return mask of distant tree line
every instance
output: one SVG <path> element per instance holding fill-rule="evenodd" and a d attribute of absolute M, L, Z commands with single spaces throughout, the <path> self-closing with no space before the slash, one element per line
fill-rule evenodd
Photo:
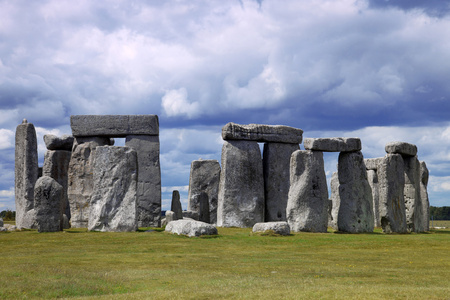
<path fill-rule="evenodd" d="M 432 218 L 435 220 L 450 220 L 450 206 L 437 207 L 431 206 L 430 207 L 430 219 Z"/>
<path fill-rule="evenodd" d="M 14 211 L 9 210 L 5 210 L 0 212 L 0 218 L 1 218 L 5 221 L 14 221 L 15 219 L 16 212 Z"/>

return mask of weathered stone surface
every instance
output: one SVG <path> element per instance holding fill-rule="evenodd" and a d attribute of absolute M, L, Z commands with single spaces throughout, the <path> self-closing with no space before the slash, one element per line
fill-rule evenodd
<path fill-rule="evenodd" d="M 43 137 L 45 143 L 48 150 L 62 150 L 71 151 L 73 146 L 74 141 L 74 137 L 70 135 L 64 135 L 60 137 L 55 136 L 55 135 L 48 134 Z"/>
<path fill-rule="evenodd" d="M 426 231 L 429 231 L 430 209 L 429 206 L 429 200 L 427 190 L 428 181 L 429 177 L 429 172 L 425 162 L 421 160 L 420 165 L 420 192 L 422 208 L 422 223 L 424 227 L 422 228 Z"/>
<path fill-rule="evenodd" d="M 17 226 L 16 226 L 9 224 L 4 224 L 4 227 L 2 228 L 6 229 L 1 231 L 14 231 L 18 229 Z"/>
<path fill-rule="evenodd" d="M 217 228 L 212 225 L 207 223 L 194 220 L 177 220 L 171 222 L 166 225 L 165 231 L 175 234 L 182 235 L 186 235 L 190 237 L 205 235 L 217 235 Z"/>
<path fill-rule="evenodd" d="M 72 228 L 88 228 L 89 205 L 93 189 L 93 154 L 98 146 L 110 145 L 110 138 L 93 138 L 77 138 L 75 141 L 69 165 L 68 174 L 68 193 L 67 191 L 70 206 L 71 220 L 71 224 Z"/>
<path fill-rule="evenodd" d="M 263 156 L 264 189 L 265 197 L 265 222 L 278 221 L 286 221 L 286 209 L 290 184 L 289 169 L 290 171 L 290 159 L 293 152 L 300 149 L 299 144 L 271 143 L 265 143 L 264 147 Z"/>
<path fill-rule="evenodd" d="M 257 142 L 247 141 L 225 141 L 222 150 L 222 168 L 220 178 L 218 201 L 217 225 L 221 227 L 251 227 L 256 223 L 264 221 L 264 186 L 262 162 L 260 149 Z"/>
<path fill-rule="evenodd" d="M 378 169 L 378 165 L 381 163 L 384 158 L 382 157 L 378 158 L 372 158 L 364 159 L 364 162 L 367 170 L 372 170 L 376 171 Z"/>
<path fill-rule="evenodd" d="M 261 142 L 290 143 L 288 144 L 300 144 L 302 141 L 303 130 L 283 125 L 269 125 L 255 124 L 243 125 L 230 122 L 225 125 L 222 129 L 222 136 L 223 140 L 241 140 Z"/>
<path fill-rule="evenodd" d="M 390 233 L 394 232 L 399 233 L 407 233 L 404 197 L 404 186 L 405 182 L 403 157 L 399 154 L 387 154 L 384 158 L 377 171 L 379 191 L 379 209 L 381 225 L 384 233 Z"/>
<path fill-rule="evenodd" d="M 125 146 L 130 147 L 136 150 L 138 159 L 138 188 L 137 192 L 138 202 L 138 223 L 139 227 L 147 227 L 151 226 L 156 227 L 160 227 L 161 207 L 161 181 L 160 158 L 160 144 L 158 136 L 130 135 L 126 137 Z"/>
<path fill-rule="evenodd" d="M 286 211 L 287 221 L 292 231 L 326 232 L 328 220 L 328 192 L 324 168 L 323 153 L 319 151 L 297 150 L 291 155 L 290 170 L 290 187 Z"/>
<path fill-rule="evenodd" d="M 411 232 L 424 232 L 424 227 L 422 223 L 422 207 L 420 191 L 420 164 L 417 156 L 403 156 L 404 164 L 405 176 L 404 195 L 406 214 L 407 230 Z"/>
<path fill-rule="evenodd" d="M 330 200 L 331 198 L 332 203 L 331 216 L 331 222 L 329 222 L 329 226 L 333 228 L 334 230 L 338 230 L 338 216 L 340 204 L 339 187 L 339 185 L 338 172 L 334 172 L 332 175 L 330 183 L 331 195 Z"/>
<path fill-rule="evenodd" d="M 200 201 L 200 196 L 202 193 L 206 193 L 208 199 L 209 213 L 209 221 L 204 220 L 204 222 L 215 224 L 217 223 L 217 214 L 218 196 L 220 173 L 220 163 L 216 160 L 200 160 L 202 159 L 192 161 L 191 166 L 189 183 L 188 206 L 188 210 L 197 211 L 201 216 Z"/>
<path fill-rule="evenodd" d="M 137 186 L 137 155 L 135 150 L 128 147 L 104 146 L 96 147 L 94 158 L 93 179 L 93 184 L 94 190 L 91 197 L 89 213 L 88 229 L 92 231 L 133 231 L 137 230 L 137 198 L 136 194 Z"/>
<path fill-rule="evenodd" d="M 64 198 L 63 197 L 63 188 L 57 181 L 52 178 L 47 176 L 43 176 L 38 179 L 35 185 L 34 193 L 36 217 L 37 228 L 39 232 L 54 232 L 62 230 L 62 210 Z"/>
<path fill-rule="evenodd" d="M 181 219 L 183 218 L 182 211 L 182 207 L 180 199 L 180 195 L 178 190 L 174 190 L 172 194 L 171 209 L 171 210 L 175 215 L 174 221 L 175 220 Z M 166 214 L 167 216 L 167 211 Z"/>
<path fill-rule="evenodd" d="M 183 211 L 182 214 L 183 214 L 183 218 L 186 218 L 196 220 L 198 221 L 199 219 L 199 213 L 195 211 L 194 211 L 186 210 L 188 211 Z"/>
<path fill-rule="evenodd" d="M 154 115 L 71 115 L 71 125 L 73 136 L 77 137 L 82 136 L 93 136 L 124 137 L 128 135 L 159 135 L 159 125 L 158 116 Z"/>
<path fill-rule="evenodd" d="M 26 213 L 34 208 L 34 186 L 38 178 L 38 158 L 36 133 L 34 125 L 24 120 L 22 124 L 18 125 L 16 129 L 15 140 L 15 194 L 16 216 L 16 226 L 19 228 L 32 228 L 30 226 L 34 223 L 32 219 L 25 223 L 24 220 Z"/>
<path fill-rule="evenodd" d="M 71 157 L 71 151 L 59 150 L 48 150 L 45 154 L 44 160 L 43 171 L 43 176 L 48 176 L 56 180 L 63 188 L 63 198 L 62 213 L 66 215 L 70 220 L 70 207 L 67 194 L 68 184 L 68 170 Z M 63 226 L 63 224 L 60 225 Z"/>
<path fill-rule="evenodd" d="M 205 192 L 201 192 L 198 198 L 199 200 L 200 213 L 199 214 L 199 221 L 210 223 L 209 204 L 208 194 Z"/>
<path fill-rule="evenodd" d="M 303 143 L 306 150 L 311 150 L 329 152 L 339 152 L 358 151 L 362 149 L 361 144 L 361 140 L 358 138 L 352 138 L 334 137 L 332 138 L 305 138 Z"/>
<path fill-rule="evenodd" d="M 70 228 L 70 224 L 69 219 L 66 214 L 63 214 L 63 225 L 62 229 L 68 229 Z"/>
<path fill-rule="evenodd" d="M 273 233 L 281 235 L 289 235 L 290 233 L 290 227 L 288 223 L 284 221 L 276 221 L 278 222 L 274 222 L 256 223 L 253 227 L 252 232 L 257 233 L 273 232 Z"/>
<path fill-rule="evenodd" d="M 415 156 L 417 153 L 417 147 L 416 145 L 404 142 L 400 142 L 396 141 L 397 142 L 391 142 L 386 144 L 385 149 L 386 153 L 391 154 L 400 154 L 410 156 Z"/>
<path fill-rule="evenodd" d="M 0 219 L 0 227 L 3 227 L 4 223 L 3 219 L 1 217 Z"/>
<path fill-rule="evenodd" d="M 375 227 L 379 227 L 381 226 L 381 222 L 379 212 L 379 201 L 378 180 L 377 171 L 370 169 L 367 170 L 367 175 L 368 181 L 372 191 L 373 204 L 374 218 L 374 225 Z"/>
<path fill-rule="evenodd" d="M 166 211 L 165 217 L 162 221 L 161 219 L 161 227 L 167 226 L 168 223 L 178 219 L 176 217 L 176 216 L 174 212 L 169 210 L 170 211 Z"/>
<path fill-rule="evenodd" d="M 338 230 L 344 232 L 352 233 L 373 232 L 374 226 L 373 201 L 371 188 L 367 179 L 367 174 L 363 156 L 361 151 L 355 152 L 342 152 L 339 154 L 338 167 L 339 189 L 340 203 L 338 217 Z"/>

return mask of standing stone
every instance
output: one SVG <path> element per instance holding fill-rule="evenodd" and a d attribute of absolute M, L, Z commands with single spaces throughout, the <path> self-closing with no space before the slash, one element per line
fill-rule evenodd
<path fill-rule="evenodd" d="M 328 216 L 327 210 L 328 206 L 328 192 L 324 167 L 323 152 L 318 151 L 298 150 L 292 154 L 290 164 L 290 187 L 286 211 L 287 221 L 292 231 L 327 232 Z"/>
<path fill-rule="evenodd" d="M 26 217 L 27 213 L 34 208 L 34 187 L 38 177 L 38 162 L 37 141 L 35 128 L 33 124 L 29 123 L 24 119 L 23 123 L 17 126 L 15 138 L 15 194 L 16 216 L 16 224 L 17 228 L 32 228 L 34 223 L 33 217 Z"/>
<path fill-rule="evenodd" d="M 0 218 L 0 227 L 3 227 L 4 223 L 2 218 Z"/>
<path fill-rule="evenodd" d="M 139 171 L 138 176 L 138 223 L 139 227 L 147 227 L 151 226 L 156 227 L 160 227 L 161 209 L 161 185 L 160 154 L 160 147 L 159 136 L 133 135 L 128 135 L 126 138 L 125 146 L 130 147 L 136 150 L 138 158 L 138 167 Z"/>
<path fill-rule="evenodd" d="M 182 207 L 180 199 L 180 195 L 178 190 L 174 190 L 172 194 L 171 210 L 175 215 L 175 216 L 174 220 L 182 219 L 183 218 L 182 211 Z M 167 215 L 167 212 L 166 213 Z"/>
<path fill-rule="evenodd" d="M 43 176 L 48 176 L 56 180 L 63 188 L 63 197 L 62 213 L 66 215 L 70 220 L 70 207 L 67 194 L 68 184 L 68 170 L 71 157 L 71 151 L 59 150 L 47 150 L 45 154 L 44 160 L 43 171 Z"/>
<path fill-rule="evenodd" d="M 251 227 L 256 223 L 264 221 L 264 186 L 262 162 L 260 149 L 257 142 L 247 141 L 234 141 L 225 141 L 222 150 L 222 168 L 220 178 L 218 201 L 217 221 L 217 225 L 221 227 Z"/>
<path fill-rule="evenodd" d="M 430 210 L 429 205 L 429 200 L 427 191 L 427 187 L 429 178 L 429 172 L 427 168 L 425 161 L 421 161 L 420 164 L 420 193 L 421 197 L 422 213 L 422 222 L 424 231 L 429 231 Z"/>
<path fill-rule="evenodd" d="M 221 171 L 219 162 L 216 160 L 200 160 L 192 160 L 189 183 L 188 206 L 188 210 L 195 211 L 201 215 L 200 202 L 200 196 L 202 193 L 206 193 L 208 201 L 210 219 L 207 221 L 202 220 L 202 221 L 213 224 L 217 224 L 217 215 L 218 197 L 220 173 Z"/>
<path fill-rule="evenodd" d="M 338 172 L 334 172 L 332 175 L 330 183 L 331 195 L 332 208 L 331 211 L 331 224 L 328 225 L 334 229 L 334 230 L 338 230 L 338 216 L 340 204 L 339 187 L 339 185 Z"/>
<path fill-rule="evenodd" d="M 71 151 L 73 147 L 74 139 L 74 137 L 70 135 L 64 135 L 60 137 L 55 136 L 55 135 L 48 134 L 43 137 L 45 143 L 48 150 L 62 150 Z"/>
<path fill-rule="evenodd" d="M 199 196 L 200 212 L 199 215 L 199 221 L 210 223 L 209 204 L 208 194 L 204 192 L 201 192 Z"/>
<path fill-rule="evenodd" d="M 422 207 L 420 191 L 420 164 L 417 156 L 403 156 L 404 163 L 405 175 L 404 195 L 406 214 L 407 230 L 411 232 L 423 232 L 424 230 L 422 222 Z"/>
<path fill-rule="evenodd" d="M 339 153 L 338 166 L 339 190 L 340 202 L 338 217 L 338 230 L 351 233 L 373 232 L 374 226 L 373 201 L 371 188 L 367 179 L 367 174 L 363 156 L 359 150 L 354 152 L 343 152 Z"/>
<path fill-rule="evenodd" d="M 372 191 L 373 205 L 374 221 L 374 225 L 375 227 L 379 227 L 381 226 L 381 222 L 379 214 L 379 198 L 378 183 L 378 179 L 377 172 L 374 170 L 367 170 L 367 175 L 368 181 Z"/>
<path fill-rule="evenodd" d="M 93 189 L 93 153 L 98 146 L 109 145 L 111 142 L 109 138 L 94 138 L 76 138 L 74 144 L 73 150 L 69 164 L 68 175 L 68 189 L 67 193 L 70 206 L 71 218 L 71 228 L 88 228 L 89 205 Z"/>
<path fill-rule="evenodd" d="M 93 180 L 94 191 L 92 195 L 90 203 L 88 229 L 91 231 L 136 231 L 138 227 L 137 224 L 137 200 L 136 196 L 137 182 L 137 155 L 135 150 L 128 147 L 101 146 L 96 148 L 94 157 Z"/>
<path fill-rule="evenodd" d="M 380 207 L 379 208 L 381 225 L 384 233 L 407 233 L 406 220 L 406 216 L 404 198 L 404 185 L 405 181 L 404 170 L 404 164 L 402 156 L 399 154 L 387 154 L 379 165 L 378 171 L 379 203 Z"/>
<path fill-rule="evenodd" d="M 34 191 L 35 207 L 37 228 L 39 232 L 54 232 L 62 230 L 61 226 L 63 217 L 62 210 L 64 200 L 63 195 L 63 188 L 57 181 L 52 178 L 44 175 L 37 180 Z"/>
<path fill-rule="evenodd" d="M 265 203 L 265 222 L 278 221 L 286 221 L 286 209 L 290 184 L 289 169 L 290 171 L 290 159 L 293 152 L 300 149 L 299 144 L 271 143 L 264 143 L 263 160 L 264 185 Z"/>

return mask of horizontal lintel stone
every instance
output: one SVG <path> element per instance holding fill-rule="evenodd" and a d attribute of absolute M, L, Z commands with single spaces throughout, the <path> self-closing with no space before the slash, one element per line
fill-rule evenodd
<path fill-rule="evenodd" d="M 159 135 L 159 123 L 157 115 L 71 115 L 71 123 L 72 133 L 74 137 L 93 136 L 124 137 L 128 135 L 153 135 L 151 136 Z"/>
<path fill-rule="evenodd" d="M 417 147 L 416 145 L 404 142 L 394 141 L 396 142 L 390 142 L 386 144 L 385 149 L 386 153 L 393 154 L 398 154 L 410 156 L 415 156 L 417 153 Z"/>
<path fill-rule="evenodd" d="M 366 170 L 377 170 L 380 163 L 382 163 L 383 157 L 379 157 L 381 158 L 372 158 L 364 159 L 365 167 L 366 165 Z"/>
<path fill-rule="evenodd" d="M 351 138 L 336 137 L 332 138 L 305 138 L 303 143 L 306 150 L 322 151 L 327 152 L 345 152 L 358 151 L 362 150 L 361 141 L 359 138 Z"/>
<path fill-rule="evenodd" d="M 281 125 L 273 125 L 253 124 L 243 125 L 230 122 L 225 125 L 222 129 L 222 136 L 223 140 L 243 140 L 261 142 L 272 142 L 281 143 L 300 144 L 302 141 L 303 130 L 292 127 Z"/>

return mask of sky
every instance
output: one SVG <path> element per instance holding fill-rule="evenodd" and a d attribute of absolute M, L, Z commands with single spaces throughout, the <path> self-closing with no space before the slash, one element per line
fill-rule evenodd
<path fill-rule="evenodd" d="M 191 1 L 187 0 L 147 1 L 112 0 L 80 1 L 61 0 L 25 1 L 0 0 L 0 210 L 14 209 L 14 144 L 15 128 L 25 118 L 36 127 L 39 144 L 39 160 L 42 167 L 45 150 L 43 134 L 71 134 L 70 116 L 81 114 L 155 114 L 159 116 L 160 128 L 163 209 L 169 209 L 172 191 L 176 189 L 180 191 L 183 208 L 187 209 L 187 196 L 191 161 L 198 159 L 221 159 L 221 129 L 227 122 L 284 125 L 304 129 L 304 137 L 361 137 L 365 159 L 385 156 L 384 144 L 393 141 L 401 141 L 417 144 L 419 160 L 425 161 L 430 172 L 428 190 L 431 206 L 450 206 L 450 0 L 284 0 Z M 325 154 L 325 169 L 328 179 L 336 169 L 338 153 Z"/>

